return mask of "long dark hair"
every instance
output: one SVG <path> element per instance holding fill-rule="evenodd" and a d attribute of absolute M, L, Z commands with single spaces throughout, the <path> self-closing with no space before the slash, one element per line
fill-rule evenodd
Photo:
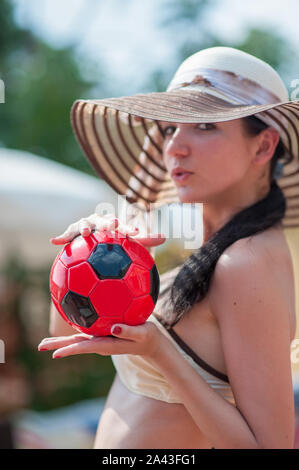
<path fill-rule="evenodd" d="M 280 139 L 270 163 L 270 191 L 263 199 L 244 209 L 235 215 L 231 219 L 197 250 L 186 259 L 181 266 L 173 282 L 169 283 L 161 292 L 164 304 L 162 324 L 166 327 L 174 326 L 184 313 L 190 310 L 193 305 L 203 299 L 208 291 L 210 283 L 217 261 L 225 249 L 238 240 L 265 230 L 281 221 L 284 216 L 286 208 L 286 202 L 284 194 L 278 185 L 275 178 L 275 171 L 278 160 L 283 157 L 285 150 Z M 244 117 L 244 128 L 247 134 L 253 136 L 258 134 L 269 126 L 254 116 Z"/>

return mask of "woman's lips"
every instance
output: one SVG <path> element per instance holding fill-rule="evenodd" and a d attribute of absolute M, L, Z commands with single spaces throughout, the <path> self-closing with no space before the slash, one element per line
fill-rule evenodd
<path fill-rule="evenodd" d="M 182 172 L 180 173 L 176 173 L 172 175 L 173 180 L 177 182 L 182 182 L 187 180 L 190 175 L 191 177 L 192 173 L 190 172 Z"/>

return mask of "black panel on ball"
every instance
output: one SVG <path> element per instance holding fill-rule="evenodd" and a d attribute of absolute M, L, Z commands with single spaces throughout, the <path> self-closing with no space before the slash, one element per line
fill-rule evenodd
<path fill-rule="evenodd" d="M 89 327 L 99 318 L 88 298 L 75 293 L 70 290 L 64 297 L 61 303 L 61 305 L 65 314 L 71 322 L 79 326 L 85 327 Z"/>
<path fill-rule="evenodd" d="M 157 269 L 156 264 L 154 264 L 151 269 L 150 272 L 150 286 L 151 284 L 150 290 L 150 294 L 152 298 L 154 304 L 156 304 L 158 298 L 160 286 L 160 279 L 159 274 Z"/>
<path fill-rule="evenodd" d="M 118 279 L 123 278 L 132 262 L 129 257 L 120 245 L 106 243 L 102 243 L 97 245 L 95 249 L 88 259 L 88 261 L 100 279 L 107 279 L 105 278 Z"/>

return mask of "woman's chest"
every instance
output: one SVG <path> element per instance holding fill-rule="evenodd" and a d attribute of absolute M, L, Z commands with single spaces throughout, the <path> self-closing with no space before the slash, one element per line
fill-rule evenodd
<path fill-rule="evenodd" d="M 194 352 L 198 356 L 215 369 L 227 375 L 227 371 L 222 344 L 220 327 L 214 314 L 211 309 L 209 299 L 209 291 L 206 296 L 201 302 L 194 304 L 191 310 L 182 316 L 178 322 L 174 325 L 173 329 L 180 337 Z M 285 311 L 281 313 L 289 317 L 290 342 L 294 339 L 296 332 L 296 316 L 294 290 L 294 284 L 291 265 L 286 261 L 280 265 L 280 270 L 277 270 L 277 282 L 280 287 L 284 299 Z"/>
<path fill-rule="evenodd" d="M 208 295 L 200 302 L 195 304 L 190 311 L 183 315 L 179 321 L 174 325 L 173 329 L 176 334 L 193 350 L 196 355 L 217 370 L 222 373 L 226 374 L 226 369 L 222 347 L 220 329 L 216 319 L 210 308 Z"/>

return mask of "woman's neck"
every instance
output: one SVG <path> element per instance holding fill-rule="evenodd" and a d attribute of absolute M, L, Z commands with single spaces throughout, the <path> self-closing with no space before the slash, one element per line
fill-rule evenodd
<path fill-rule="evenodd" d="M 203 244 L 207 241 L 219 230 L 225 225 L 238 213 L 266 197 L 270 190 L 270 186 L 269 184 L 258 187 L 260 188 L 255 191 L 240 191 L 232 196 L 222 195 L 216 201 L 203 203 L 202 207 L 203 225 Z"/>

